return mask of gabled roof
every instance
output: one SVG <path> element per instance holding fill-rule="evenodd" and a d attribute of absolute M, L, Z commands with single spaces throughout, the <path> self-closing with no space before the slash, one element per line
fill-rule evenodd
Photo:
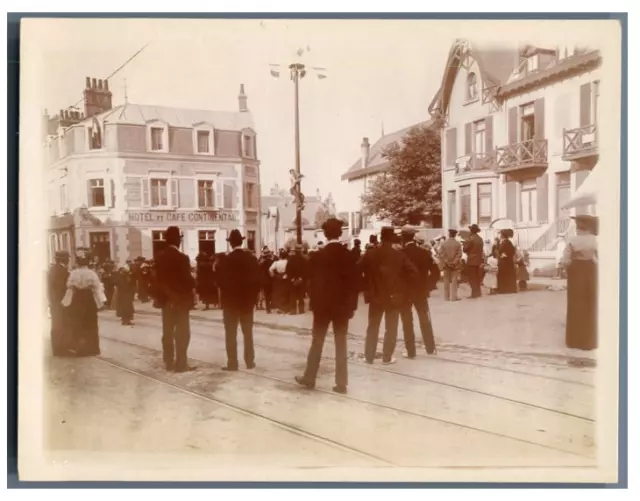
<path fill-rule="evenodd" d="M 484 47 L 477 45 L 471 46 L 470 42 L 463 40 L 457 40 L 452 46 L 443 72 L 441 85 L 429 107 L 431 114 L 437 109 L 444 115 L 447 110 L 452 89 L 457 73 L 460 68 L 462 56 L 465 52 L 475 60 L 479 68 L 484 87 L 498 87 L 507 82 L 519 62 L 520 51 L 517 47 L 507 48 Z"/>
<path fill-rule="evenodd" d="M 248 128 L 254 129 L 253 119 L 251 113 L 247 112 L 216 111 L 187 109 L 161 106 L 126 103 L 98 115 L 99 119 L 111 124 L 126 124 L 145 125 L 151 121 L 158 121 L 166 124 L 171 127 L 184 128 L 191 128 L 196 124 L 207 123 L 220 130 L 241 131 Z"/>
<path fill-rule="evenodd" d="M 476 61 L 480 71 L 484 88 L 489 88 L 493 97 L 502 100 L 509 94 L 520 92 L 530 87 L 543 84 L 547 79 L 556 77 L 562 74 L 583 71 L 600 63 L 600 52 L 585 48 L 575 51 L 572 56 L 558 60 L 554 58 L 543 67 L 536 71 L 524 76 L 516 75 L 521 62 L 521 56 L 537 53 L 551 56 L 556 54 L 557 50 L 529 45 L 517 47 L 503 48 L 482 47 L 465 40 L 456 40 L 452 45 L 443 74 L 441 85 L 429 107 L 429 111 L 435 119 L 447 115 L 451 93 L 457 73 L 461 66 L 462 58 L 465 53 Z"/>
<path fill-rule="evenodd" d="M 434 120 L 430 120 L 412 125 L 381 137 L 374 145 L 370 147 L 368 162 L 363 170 L 361 159 L 358 159 L 342 177 L 342 180 L 349 180 L 356 179 L 365 175 L 374 173 L 385 169 L 388 164 L 387 160 L 383 156 L 386 149 L 393 144 L 401 141 L 408 133 L 412 129 L 416 127 L 424 126 L 428 127 L 434 125 Z"/>

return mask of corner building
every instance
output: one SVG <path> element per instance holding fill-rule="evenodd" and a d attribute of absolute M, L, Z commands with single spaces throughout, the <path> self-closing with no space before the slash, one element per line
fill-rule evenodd
<path fill-rule="evenodd" d="M 259 198 L 260 186 L 256 136 L 243 85 L 240 89 L 238 112 L 184 109 L 128 103 L 112 108 L 108 82 L 87 78 L 85 93 L 85 113 L 61 110 L 56 117 L 45 116 L 47 167 L 51 221 L 49 233 L 49 250 L 52 257 L 56 250 L 72 250 L 78 247 L 89 247 L 100 259 L 113 259 L 118 265 L 137 257 L 153 258 L 165 245 L 164 236 L 167 226 L 179 226 L 183 234 L 182 249 L 193 260 L 201 252 L 218 253 L 228 251 L 226 238 L 231 229 L 238 228 L 246 236 L 245 245 L 254 250 L 260 241 Z"/>

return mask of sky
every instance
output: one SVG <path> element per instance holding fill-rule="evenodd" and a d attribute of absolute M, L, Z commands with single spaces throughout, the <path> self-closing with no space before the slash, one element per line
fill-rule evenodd
<path fill-rule="evenodd" d="M 198 109 L 237 110 L 240 83 L 244 84 L 257 133 L 263 195 L 276 183 L 288 188 L 288 170 L 294 166 L 294 90 L 286 70 L 278 80 L 270 75 L 270 64 L 286 65 L 297 60 L 296 51 L 302 47 L 311 49 L 301 57 L 306 65 L 326 68 L 327 79 L 319 79 L 310 73 L 300 84 L 301 171 L 304 175 L 303 190 L 308 195 L 319 189 L 323 197 L 331 191 L 339 211 L 347 196 L 346 183 L 339 178 L 360 156 L 362 138 L 367 136 L 372 144 L 380 138 L 382 129 L 388 133 L 429 119 L 428 106 L 439 87 L 448 52 L 454 39 L 466 36 L 473 22 L 342 20 L 319 21 L 295 20 L 45 20 L 37 26 L 37 42 L 29 45 L 29 54 L 39 70 L 41 108 L 53 113 L 81 101 L 85 77 L 105 78 L 148 42 L 149 46 L 110 81 L 114 106 L 124 103 L 125 78 L 129 102 Z M 474 39 L 505 39 L 507 31 L 476 30 Z M 527 35 L 526 31 L 513 26 L 512 32 Z"/>
<path fill-rule="evenodd" d="M 42 107 L 54 113 L 81 100 L 85 77 L 105 78 L 148 42 L 149 46 L 110 81 L 114 106 L 123 103 L 126 83 L 129 102 L 199 109 L 237 110 L 239 86 L 243 82 L 257 131 L 262 190 L 265 194 L 276 183 L 288 188 L 288 170 L 294 166 L 294 87 L 286 70 L 277 78 L 271 77 L 269 64 L 289 64 L 297 59 L 296 50 L 301 47 L 311 49 L 301 58 L 306 65 L 327 68 L 325 80 L 310 72 L 300 83 L 300 120 L 301 168 L 304 178 L 303 191 L 313 195 L 318 188 L 323 196 L 331 192 L 339 208 L 346 195 L 340 176 L 360 157 L 362 137 L 369 137 L 372 143 L 379 139 L 382 129 L 388 133 L 428 119 L 428 106 L 438 87 L 450 44 L 449 39 L 435 43 L 422 22 L 331 21 L 327 22 L 299 21 L 84 21 L 64 20 L 46 25 L 48 43 L 42 49 Z"/>

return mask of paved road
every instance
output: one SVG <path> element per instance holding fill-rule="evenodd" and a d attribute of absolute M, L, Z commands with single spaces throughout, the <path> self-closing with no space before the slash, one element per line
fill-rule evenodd
<path fill-rule="evenodd" d="M 497 353 L 522 355 L 529 354 L 544 355 L 550 358 L 579 359 L 595 360 L 595 352 L 587 352 L 565 348 L 566 291 L 534 290 L 511 295 L 487 296 L 475 300 L 467 299 L 471 292 L 465 283 L 460 288 L 460 302 L 444 302 L 441 288 L 434 292 L 429 301 L 436 340 L 440 346 L 486 351 L 493 356 Z M 258 310 L 255 320 L 265 326 L 296 331 L 308 331 L 312 323 L 311 314 L 295 315 L 268 314 Z M 349 330 L 355 338 L 363 338 L 367 328 L 367 307 L 361 299 L 359 307 L 350 323 Z M 221 321 L 222 315 L 220 310 L 203 311 L 201 306 L 192 316 Z M 148 304 L 136 303 L 136 310 L 142 313 L 159 313 Z M 417 328 L 417 317 L 413 321 Z"/>
<path fill-rule="evenodd" d="M 456 466 L 584 466 L 595 463 L 593 369 L 576 369 L 550 357 L 511 354 L 507 356 L 460 347 L 443 347 L 437 357 L 420 356 L 415 360 L 401 359 L 393 366 L 361 364 L 362 339 L 350 339 L 349 396 L 332 394 L 333 344 L 327 341 L 316 391 L 303 390 L 294 383 L 293 376 L 302 372 L 310 338 L 307 334 L 262 327 L 255 330 L 258 369 L 229 374 L 219 370 L 225 362 L 223 327 L 213 320 L 193 320 L 190 357 L 198 369 L 190 374 L 167 374 L 163 369 L 160 351 L 160 318 L 155 314 L 138 315 L 135 327 L 122 327 L 111 311 L 101 314 L 102 356 L 98 359 L 49 359 L 48 446 L 57 451 L 139 452 L 159 455 L 179 452 L 206 455 L 211 465 L 243 466 L 268 463 L 273 467 L 294 466 Z"/>

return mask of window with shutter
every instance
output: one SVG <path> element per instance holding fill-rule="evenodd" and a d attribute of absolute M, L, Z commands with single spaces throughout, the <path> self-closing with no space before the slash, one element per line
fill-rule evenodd
<path fill-rule="evenodd" d="M 148 183 L 150 195 L 150 207 L 169 207 L 169 179 L 149 179 Z"/>
<path fill-rule="evenodd" d="M 459 220 L 461 226 L 466 226 L 470 224 L 471 213 L 471 193 L 470 186 L 469 185 L 465 186 L 460 186 L 460 203 L 461 207 L 460 214 L 460 222 Z"/>
<path fill-rule="evenodd" d="M 450 190 L 447 197 L 448 203 L 448 214 L 449 218 L 448 223 L 450 229 L 456 228 L 457 224 L 456 222 L 457 220 L 457 210 L 456 203 L 457 205 L 456 194 L 456 190 Z"/>
<path fill-rule="evenodd" d="M 477 186 L 478 210 L 478 224 L 483 225 L 487 225 L 491 223 L 492 219 L 492 183 L 479 183 Z"/>
<path fill-rule="evenodd" d="M 446 136 L 446 146 L 447 158 L 446 164 L 449 168 L 454 166 L 457 158 L 457 128 L 452 128 L 447 131 Z"/>
<path fill-rule="evenodd" d="M 548 172 L 537 178 L 537 187 L 536 185 L 538 199 L 537 202 L 537 219 L 540 224 L 544 224 L 548 222 L 548 176 Z"/>
<path fill-rule="evenodd" d="M 178 181 L 177 179 L 173 179 L 170 181 L 171 185 L 171 206 L 175 208 L 179 207 L 180 203 L 179 198 L 179 190 Z"/>
<path fill-rule="evenodd" d="M 518 116 L 518 107 L 514 107 L 509 109 L 508 116 L 508 139 L 510 145 L 516 144 L 518 139 L 518 122 L 517 124 Z"/>
<path fill-rule="evenodd" d="M 150 194 L 150 180 L 145 178 L 141 179 L 142 191 L 142 202 L 144 207 L 148 207 L 151 205 Z"/>
<path fill-rule="evenodd" d="M 229 181 L 225 181 L 223 187 L 223 207 L 226 209 L 234 209 L 234 186 Z"/>
<path fill-rule="evenodd" d="M 88 207 L 92 208 L 95 207 L 105 207 L 106 196 L 104 179 L 100 178 L 95 179 L 90 179 L 87 181 L 88 189 Z"/>
<path fill-rule="evenodd" d="M 591 124 L 591 98 L 592 100 L 591 91 L 591 83 L 587 83 L 580 86 L 580 126 L 583 127 Z"/>
<path fill-rule="evenodd" d="M 198 207 L 203 208 L 208 208 L 210 209 L 215 207 L 214 192 L 214 182 L 209 180 L 199 180 L 198 183 Z"/>
<path fill-rule="evenodd" d="M 465 124 L 465 155 L 471 155 L 472 153 L 472 123 L 469 123 Z"/>

